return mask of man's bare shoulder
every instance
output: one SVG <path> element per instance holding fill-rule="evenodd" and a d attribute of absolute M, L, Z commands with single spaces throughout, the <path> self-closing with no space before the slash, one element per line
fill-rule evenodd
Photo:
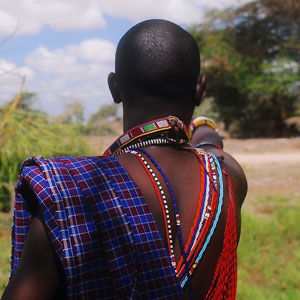
<path fill-rule="evenodd" d="M 242 205 L 246 196 L 248 188 L 247 180 L 244 172 L 241 166 L 240 165 L 231 155 L 224 151 L 213 146 L 209 145 L 203 147 L 207 152 L 211 152 L 212 153 L 216 156 L 221 158 L 222 162 L 222 166 L 228 173 L 232 181 L 235 193 L 236 201 L 240 208 L 241 208 Z"/>

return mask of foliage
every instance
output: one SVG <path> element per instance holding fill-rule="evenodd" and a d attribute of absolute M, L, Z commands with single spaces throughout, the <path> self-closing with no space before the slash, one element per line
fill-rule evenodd
<path fill-rule="evenodd" d="M 0 296 L 1 296 L 6 285 L 8 280 L 10 268 L 10 258 L 11 242 L 10 238 L 11 234 L 10 232 L 11 228 L 11 224 L 12 218 L 11 214 L 5 213 L 1 213 L 0 211 Z"/>
<path fill-rule="evenodd" d="M 91 125 L 96 126 L 97 126 L 105 121 L 109 121 L 120 120 L 121 118 L 119 115 L 119 109 L 118 111 L 119 106 L 115 104 L 107 104 L 102 106 L 101 106 L 99 110 L 91 116 L 88 123 Z"/>
<path fill-rule="evenodd" d="M 107 104 L 102 106 L 101 106 L 99 110 L 91 116 L 85 129 L 85 133 L 91 135 L 117 135 L 117 130 L 113 129 L 112 122 L 120 122 L 121 120 L 119 108 L 119 106 L 115 104 Z"/>
<path fill-rule="evenodd" d="M 211 96 L 210 98 L 206 97 L 207 98 L 204 98 L 200 105 L 201 106 L 196 107 L 194 113 L 193 117 L 202 116 L 206 116 L 213 119 L 214 120 L 218 121 L 220 119 L 220 115 L 219 114 L 214 108 L 214 100 Z"/>
<path fill-rule="evenodd" d="M 225 129 L 238 135 L 247 136 L 262 136 L 283 135 L 289 133 L 287 120 L 300 114 L 296 107 L 300 105 L 300 70 L 299 66 L 300 54 L 300 24 L 298 16 L 300 15 L 300 6 L 298 0 L 256 0 L 237 9 L 211 12 L 205 24 L 190 29 L 200 47 L 204 64 L 205 73 L 208 79 L 207 96 L 214 99 L 213 107 L 219 114 L 225 125 Z"/>
<path fill-rule="evenodd" d="M 21 164 L 26 158 L 33 156 L 42 156 L 47 157 L 67 155 L 79 155 L 88 154 L 88 149 L 81 139 L 78 126 L 70 124 L 53 123 L 49 122 L 46 115 L 38 112 L 31 111 L 23 103 L 22 93 L 19 93 L 12 103 L 0 108 L 0 210 L 9 210 L 9 198 L 12 202 L 14 195 L 14 188 L 18 175 L 18 171 Z"/>
<path fill-rule="evenodd" d="M 75 101 L 66 105 L 63 114 L 62 114 L 56 118 L 56 121 L 60 123 L 67 124 L 75 124 L 82 125 L 84 120 L 84 108 L 82 104 L 78 101 Z"/>
<path fill-rule="evenodd" d="M 80 132 L 84 135 L 90 136 L 94 135 L 105 136 L 113 136 L 118 135 L 118 132 L 113 128 L 112 128 L 111 124 L 105 123 L 107 122 L 102 122 L 102 123 L 96 126 L 89 123 L 88 125 L 80 127 Z"/>

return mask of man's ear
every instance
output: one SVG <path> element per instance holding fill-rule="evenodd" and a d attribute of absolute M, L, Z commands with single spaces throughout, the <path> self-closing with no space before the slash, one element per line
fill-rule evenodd
<path fill-rule="evenodd" d="M 207 83 L 206 78 L 204 75 L 200 75 L 198 78 L 196 87 L 195 96 L 195 105 L 198 106 L 200 105 L 201 101 L 201 99 L 205 91 Z"/>
<path fill-rule="evenodd" d="M 116 78 L 116 74 L 112 72 L 108 75 L 108 84 L 111 94 L 113 98 L 113 101 L 118 104 L 119 103 L 123 102 L 122 101 L 118 88 Z"/>

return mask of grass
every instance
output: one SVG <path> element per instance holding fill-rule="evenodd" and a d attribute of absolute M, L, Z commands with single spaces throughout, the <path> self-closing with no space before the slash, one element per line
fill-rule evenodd
<path fill-rule="evenodd" d="M 0 213 L 0 298 L 8 280 L 10 269 L 10 259 L 11 243 L 10 234 L 11 228 L 12 218 L 11 214 L 7 213 Z"/>
<path fill-rule="evenodd" d="M 300 280 L 300 226 L 298 225 L 300 216 L 300 198 L 293 203 L 289 203 L 289 199 L 282 197 L 274 197 L 266 196 L 261 198 L 256 207 L 257 216 L 248 214 L 242 214 L 242 234 L 238 251 L 239 274 L 238 287 L 238 295 L 237 299 L 241 300 L 252 299 L 258 300 L 263 299 L 290 300 L 296 300 L 300 299 L 300 288 L 299 284 Z"/>
<path fill-rule="evenodd" d="M 296 300 L 300 299 L 300 228 L 299 224 L 300 212 L 300 199 L 291 203 L 288 198 L 269 196 L 265 196 L 260 198 L 256 205 L 256 214 L 243 213 L 242 218 L 242 233 L 238 251 L 238 300 Z M 7 214 L 0 213 L 0 296 L 7 281 L 9 274 L 10 248 L 10 238 L 11 216 Z"/>

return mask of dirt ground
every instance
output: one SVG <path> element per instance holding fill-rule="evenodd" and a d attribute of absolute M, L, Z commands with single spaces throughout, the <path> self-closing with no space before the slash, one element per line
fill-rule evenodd
<path fill-rule="evenodd" d="M 240 140 L 228 139 L 224 140 L 225 150 L 233 156 L 242 166 L 246 175 L 248 182 L 248 194 L 245 203 L 244 209 L 253 211 L 262 196 L 268 195 L 289 198 L 291 202 L 300 197 L 300 138 L 293 138 L 289 139 L 250 139 Z"/>
<path fill-rule="evenodd" d="M 300 198 L 300 137 L 296 138 L 284 139 L 246 139 L 242 140 L 234 139 L 224 139 L 225 151 L 231 154 L 241 165 L 246 175 L 248 182 L 248 192 L 244 207 L 246 211 L 255 212 L 255 208 L 263 196 L 275 196 L 288 198 L 292 201 Z M 112 143 L 116 137 L 110 136 L 105 137 L 90 137 L 88 141 L 91 146 L 94 153 L 102 153 L 104 149 Z"/>

